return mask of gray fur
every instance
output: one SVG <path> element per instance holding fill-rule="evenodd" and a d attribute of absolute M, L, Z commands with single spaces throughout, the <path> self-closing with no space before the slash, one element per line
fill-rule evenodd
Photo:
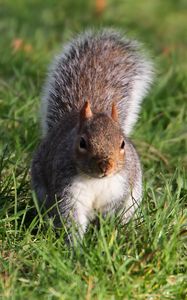
<path fill-rule="evenodd" d="M 49 209 L 53 207 L 48 214 L 53 217 L 55 226 L 61 226 L 63 221 L 71 228 L 73 220 L 79 228 L 79 233 L 83 234 L 89 220 L 94 218 L 94 210 L 101 210 L 103 214 L 124 211 L 122 220 L 124 224 L 130 219 L 141 200 L 142 192 L 142 175 L 140 163 L 136 150 L 127 137 L 136 121 L 142 99 L 152 80 L 152 65 L 139 50 L 137 42 L 122 38 L 120 34 L 113 31 L 104 30 L 97 33 L 87 32 L 71 42 L 56 60 L 45 84 L 42 102 L 43 113 L 42 120 L 43 138 L 34 156 L 32 164 L 32 184 L 38 198 L 39 203 Z M 113 176 L 102 179 L 96 177 L 98 171 L 97 158 L 117 157 L 119 142 L 122 136 L 125 142 L 125 155 L 123 159 L 115 164 L 115 171 Z M 92 144 L 86 160 L 76 155 L 75 147 L 77 139 L 83 133 L 87 132 Z M 86 100 L 89 100 L 93 114 L 93 121 L 88 121 L 80 133 L 80 112 Z M 119 125 L 110 118 L 112 102 L 115 102 L 119 117 Z M 111 195 L 107 194 L 104 186 L 111 188 Z M 99 201 L 97 192 L 101 188 L 101 204 Z M 95 198 L 92 202 L 92 185 Z M 122 192 L 118 191 L 118 177 L 120 182 L 119 188 Z M 85 195 L 81 187 L 85 188 Z M 85 203 L 79 203 L 83 199 Z M 89 199 L 85 198 L 87 194 Z"/>
<path fill-rule="evenodd" d="M 96 111 L 100 111 L 104 109 L 107 112 L 114 100 L 116 102 L 124 134 L 129 135 L 137 119 L 141 103 L 153 79 L 153 67 L 151 61 L 142 53 L 139 43 L 122 37 L 118 32 L 111 30 L 103 30 L 99 32 L 88 31 L 80 35 L 70 43 L 66 45 L 63 51 L 56 59 L 52 66 L 47 80 L 45 84 L 43 92 L 41 112 L 42 112 L 42 128 L 44 136 L 60 119 L 63 115 L 74 110 L 79 110 L 82 106 L 85 100 L 89 100 Z"/>

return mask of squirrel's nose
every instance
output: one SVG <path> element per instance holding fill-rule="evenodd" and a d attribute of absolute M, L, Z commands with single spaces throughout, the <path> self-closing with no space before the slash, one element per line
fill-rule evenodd
<path fill-rule="evenodd" d="M 113 169 L 113 165 L 112 161 L 108 160 L 102 160 L 98 162 L 98 166 L 100 170 L 101 172 L 102 170 L 102 173 L 106 174 L 111 173 L 109 172 Z"/>

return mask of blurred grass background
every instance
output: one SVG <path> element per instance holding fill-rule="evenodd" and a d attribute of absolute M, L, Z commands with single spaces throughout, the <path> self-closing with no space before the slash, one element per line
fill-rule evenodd
<path fill-rule="evenodd" d="M 0 298 L 5 299 L 87 299 L 185 299 L 187 291 L 186 284 L 186 223 L 187 180 L 186 176 L 187 162 L 187 0 L 132 0 L 94 0 L 90 1 L 82 0 L 45 0 L 0 0 L 0 253 Z M 125 34 L 144 43 L 155 64 L 156 74 L 154 85 L 149 95 L 144 101 L 139 121 L 134 131 L 133 138 L 141 157 L 144 170 L 145 193 L 142 208 L 145 222 L 137 227 L 133 220 L 125 229 L 125 233 L 115 226 L 104 224 L 104 231 L 95 233 L 94 238 L 88 234 L 85 248 L 79 253 L 69 253 L 61 238 L 57 239 L 51 228 L 46 232 L 41 231 L 37 217 L 29 228 L 24 227 L 25 216 L 31 205 L 31 198 L 29 170 L 32 154 L 40 138 L 40 132 L 38 114 L 41 88 L 50 62 L 54 55 L 59 52 L 63 44 L 81 31 L 89 27 L 99 28 L 108 26 L 120 29 Z M 32 228 L 39 228 L 36 235 L 32 235 Z"/>

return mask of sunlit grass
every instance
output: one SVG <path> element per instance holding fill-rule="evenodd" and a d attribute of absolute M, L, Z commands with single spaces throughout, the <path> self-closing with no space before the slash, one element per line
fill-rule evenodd
<path fill-rule="evenodd" d="M 0 176 L 0 298 L 5 299 L 155 299 L 184 299 L 187 292 L 186 234 L 187 218 L 186 210 L 187 196 L 187 88 L 187 57 L 186 53 L 187 35 L 186 27 L 187 11 L 186 1 L 137 0 L 133 1 L 108 0 L 106 7 L 100 15 L 95 14 L 94 1 L 30 1 L 8 1 L 2 1 L 0 13 Z M 109 26 L 118 28 L 145 43 L 145 47 L 150 51 L 156 66 L 156 78 L 151 92 L 143 104 L 141 115 L 132 137 L 141 158 L 144 172 L 144 194 L 143 203 L 132 221 L 124 227 L 120 227 L 117 220 L 102 220 L 100 229 L 90 227 L 82 244 L 73 250 L 68 248 L 64 241 L 64 230 L 57 235 L 48 221 L 34 211 L 35 202 L 31 191 L 29 170 L 32 154 L 40 138 L 38 113 L 40 93 L 50 59 L 73 34 L 87 27 L 100 27 Z"/>

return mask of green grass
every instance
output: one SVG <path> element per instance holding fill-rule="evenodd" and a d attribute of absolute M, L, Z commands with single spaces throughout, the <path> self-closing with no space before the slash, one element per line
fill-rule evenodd
<path fill-rule="evenodd" d="M 0 299 L 155 299 L 184 299 L 187 292 L 187 212 L 186 208 L 187 198 L 187 72 L 187 32 L 186 28 L 187 12 L 187 4 L 185 0 L 173 1 L 149 0 L 135 1 L 108 0 L 108 4 L 102 15 L 96 16 L 94 9 L 94 1 L 20 0 L 0 0 L 0 152 Z M 150 50 L 157 69 L 157 77 L 151 92 L 144 102 L 140 118 L 134 132 L 133 139 L 141 156 L 144 172 L 144 199 L 137 216 L 123 229 L 113 220 L 102 221 L 100 230 L 89 229 L 82 246 L 70 251 L 63 241 L 63 232 L 57 237 L 48 223 L 46 227 L 40 215 L 30 218 L 34 204 L 30 186 L 29 170 L 32 154 L 40 138 L 38 114 L 40 92 L 49 62 L 55 53 L 59 51 L 61 44 L 86 27 L 111 26 L 116 27 L 145 43 L 145 47 Z M 24 50 L 15 51 L 12 46 L 16 39 L 22 39 L 25 45 L 30 44 L 32 48 L 29 52 Z"/>

